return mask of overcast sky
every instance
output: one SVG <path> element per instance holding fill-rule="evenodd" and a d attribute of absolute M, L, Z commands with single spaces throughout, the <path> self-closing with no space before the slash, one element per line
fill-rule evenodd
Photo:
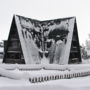
<path fill-rule="evenodd" d="M 80 44 L 85 43 L 85 40 L 88 39 L 88 35 L 90 32 L 90 0 L 0 0 L 0 40 L 4 40 L 8 38 L 8 36 L 9 32 L 12 19 L 14 13 L 15 14 L 16 14 L 24 16 L 31 18 L 42 20 L 53 19 L 67 17 L 76 16 L 78 29 Z"/>

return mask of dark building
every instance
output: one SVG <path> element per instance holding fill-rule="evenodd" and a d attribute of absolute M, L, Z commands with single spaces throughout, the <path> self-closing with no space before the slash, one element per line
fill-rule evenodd
<path fill-rule="evenodd" d="M 77 28 L 76 18 L 74 17 L 58 19 L 44 21 L 40 21 L 24 17 L 16 15 L 14 15 L 12 22 L 10 31 L 8 39 L 5 46 L 4 56 L 3 63 L 7 63 L 30 64 L 40 64 L 44 63 L 55 64 L 65 64 L 80 63 L 81 61 L 81 59 L 80 48 L 78 35 Z"/>

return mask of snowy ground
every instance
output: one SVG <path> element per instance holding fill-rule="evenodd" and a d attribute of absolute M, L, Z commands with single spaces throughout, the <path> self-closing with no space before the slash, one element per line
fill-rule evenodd
<path fill-rule="evenodd" d="M 42 82 L 35 83 L 31 83 L 27 78 L 21 79 L 16 79 L 18 80 L 14 79 L 11 79 L 7 77 L 0 77 L 0 90 L 51 90 L 49 89 L 54 90 L 90 90 L 90 76 L 86 76 L 88 77 L 81 77 L 69 79 L 64 79 L 54 80 Z M 20 71 L 17 69 L 13 70 L 9 70 L 11 71 L 9 72 L 4 72 L 9 75 L 11 74 L 9 73 L 12 72 L 14 73 L 11 73 L 12 76 L 14 74 L 16 78 L 16 74 L 15 73 L 19 74 L 19 73 L 21 74 L 22 73 L 24 76 L 28 74 L 23 74 L 24 73 L 29 72 L 30 74 L 35 76 L 47 74 L 48 76 L 48 74 L 52 74 L 60 72 L 62 74 L 65 72 L 69 72 L 68 70 L 64 71 L 50 70 L 40 70 L 36 71 L 38 70 L 32 71 Z M 88 68 L 90 69 L 90 65 L 88 64 L 83 64 L 81 65 L 70 65 L 68 68 L 72 69 L 77 71 L 78 70 L 86 69 L 85 70 Z M 65 65 L 64 68 L 66 67 Z"/>
<path fill-rule="evenodd" d="M 26 79 L 16 79 L 18 80 L 14 79 L 11 79 L 7 77 L 2 77 L 1 75 L 0 80 L 0 90 L 51 90 L 49 89 L 54 90 L 90 90 L 90 76 L 81 77 L 69 79 L 65 79 L 53 80 L 42 82 L 35 83 L 31 83 L 28 79 L 24 78 Z M 62 66 L 60 67 L 67 68 L 68 68 L 68 70 L 64 71 L 60 71 L 60 74 L 61 73 L 68 72 L 69 69 L 72 70 L 90 70 L 90 63 L 89 65 L 90 60 L 88 60 L 88 62 L 84 60 L 83 59 L 83 64 L 73 65 L 68 65 Z M 50 72 L 49 70 L 42 70 L 41 72 L 37 71 L 30 71 L 29 73 L 33 72 L 32 73 L 31 75 L 35 75 L 36 76 L 41 73 L 43 73 L 43 76 L 45 72 L 46 73 L 48 74 L 48 72 L 50 76 L 50 74 L 54 74 L 54 72 L 57 73 L 55 72 L 59 72 L 59 71 L 53 70 L 53 73 L 50 69 Z M 20 73 L 18 72 L 20 71 L 16 68 L 17 69 L 10 71 L 13 72 Z M 50 68 L 48 69 L 54 68 L 54 66 L 49 66 L 51 67 L 46 66 L 45 65 L 46 69 Z M 2 64 L 0 67 L 4 67 L 5 68 L 4 64 L 3 66 Z M 9 65 L 7 65 L 6 69 L 7 68 L 11 68 L 7 66 Z M 28 74 L 22 74 L 25 76 L 26 75 Z M 18 66 L 17 64 L 15 67 L 13 66 L 14 69 L 17 65 Z M 58 66 L 55 68 L 58 69 Z M 23 71 L 21 72 L 23 73 Z M 25 70 L 24 72 L 26 72 Z M 8 75 L 10 75 L 9 73 Z"/>
<path fill-rule="evenodd" d="M 36 84 L 31 83 L 27 80 L 15 80 L 3 77 L 0 77 L 0 90 L 90 90 L 90 76 L 86 77 L 78 78 L 68 79 L 64 79 L 60 80 L 50 81 L 39 83 L 34 83 Z"/>

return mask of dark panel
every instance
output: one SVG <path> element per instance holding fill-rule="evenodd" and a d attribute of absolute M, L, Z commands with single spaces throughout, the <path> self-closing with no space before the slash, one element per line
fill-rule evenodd
<path fill-rule="evenodd" d="M 5 63 L 14 63 L 12 64 L 16 63 L 21 64 L 25 64 L 25 62 L 24 57 L 22 60 L 23 55 L 20 42 L 19 37 L 16 26 L 14 18 L 13 19 L 13 20 L 11 28 L 9 35 L 9 37 L 7 41 L 5 43 L 5 48 L 4 52 L 5 52 L 4 56 L 4 60 L 2 61 Z"/>
<path fill-rule="evenodd" d="M 76 22 L 75 22 L 73 34 L 71 46 L 70 54 L 69 59 L 69 63 L 68 61 L 69 64 L 76 63 L 80 63 L 81 61 L 80 47 L 79 42 L 78 34 L 77 29 Z"/>

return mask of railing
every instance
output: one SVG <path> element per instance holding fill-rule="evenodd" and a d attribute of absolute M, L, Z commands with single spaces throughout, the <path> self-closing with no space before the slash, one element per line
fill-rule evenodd
<path fill-rule="evenodd" d="M 57 74 L 48 76 L 44 76 L 38 77 L 39 76 L 35 77 L 29 78 L 29 81 L 32 83 L 42 82 L 47 81 L 53 80 L 64 79 L 69 79 L 73 78 L 82 77 L 90 75 L 90 71 L 81 71 L 79 72 L 71 72 L 63 74 Z"/>

